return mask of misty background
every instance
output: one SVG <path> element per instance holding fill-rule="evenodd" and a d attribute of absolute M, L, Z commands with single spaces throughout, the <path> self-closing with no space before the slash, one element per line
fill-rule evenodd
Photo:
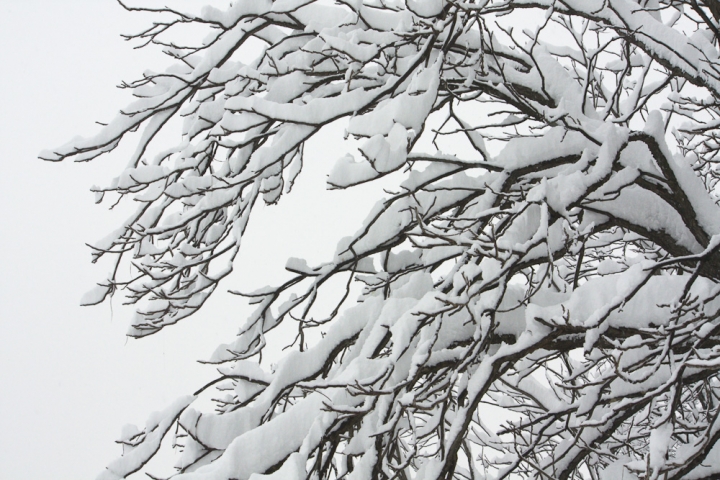
<path fill-rule="evenodd" d="M 0 0 L 0 90 L 3 99 L 0 117 L 0 385 L 0 479 L 69 480 L 93 478 L 122 451 L 114 442 L 126 422 L 142 427 L 151 411 L 162 409 L 178 397 L 192 392 L 214 377 L 214 368 L 195 361 L 209 356 L 217 345 L 231 341 L 250 310 L 242 299 L 225 293 L 229 289 L 252 290 L 277 281 L 288 256 L 300 256 L 317 263 L 333 253 L 338 238 L 355 232 L 375 196 L 362 189 L 350 194 L 325 191 L 325 174 L 346 149 L 342 143 L 316 139 L 307 145 L 305 168 L 292 194 L 273 207 L 257 206 L 232 275 L 220 287 L 200 313 L 141 341 L 124 337 L 132 309 L 121 305 L 120 295 L 96 307 L 79 307 L 81 296 L 108 273 L 109 263 L 91 264 L 88 246 L 114 229 L 134 209 L 128 202 L 108 211 L 109 201 L 96 206 L 90 186 L 106 184 L 122 171 L 135 142 L 128 138 L 115 153 L 85 164 L 42 162 L 37 157 L 41 150 L 62 145 L 77 135 L 90 136 L 100 128 L 94 122 L 107 122 L 132 99 L 128 91 L 115 88 L 122 80 L 136 80 L 147 67 L 162 71 L 169 61 L 157 48 L 134 50 L 119 34 L 134 33 L 149 25 L 152 16 L 128 13 L 113 0 Z M 341 139 L 342 126 L 330 126 L 331 135 Z M 158 142 L 179 140 L 175 130 Z"/>

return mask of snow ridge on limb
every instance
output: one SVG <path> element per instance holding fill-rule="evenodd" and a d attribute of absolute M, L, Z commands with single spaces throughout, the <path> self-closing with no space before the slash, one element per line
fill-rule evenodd
<path fill-rule="evenodd" d="M 238 1 L 226 10 L 208 7 L 196 13 L 156 8 L 166 18 L 135 37 L 164 47 L 179 65 L 129 85 L 141 98 L 93 139 L 78 140 L 42 157 L 88 160 L 112 149 L 128 131 L 146 125 L 127 169 L 97 193 L 132 197 L 141 204 L 135 214 L 95 247 L 95 258 L 110 254 L 134 267 L 129 279 L 114 272 L 82 301 L 94 305 L 121 290 L 138 308 L 129 335 L 149 335 L 197 311 L 231 269 L 255 201 L 280 202 L 308 160 L 304 143 L 331 122 L 342 121 L 359 147 L 326 169 L 328 188 L 341 189 L 380 179 L 393 183 L 359 227 L 318 265 L 291 258 L 286 281 L 242 295 L 257 307 L 232 340 L 216 349 L 207 362 L 217 364 L 221 376 L 200 390 L 217 386 L 216 413 L 182 407 L 149 436 L 151 446 L 174 424 L 179 455 L 176 478 L 209 480 L 281 478 L 353 479 L 556 478 L 699 478 L 720 473 L 713 463 L 719 433 L 720 399 L 720 210 L 717 204 L 720 98 L 717 9 L 704 1 L 403 1 L 345 0 L 332 5 L 324 1 L 290 0 L 271 2 Z M 295 324 L 298 333 L 287 355 L 269 369 L 257 364 L 275 328 Z M 175 116 L 184 116 L 182 141 L 151 158 L 144 158 L 153 139 Z M 187 21 L 210 29 L 203 44 L 181 48 L 164 36 Z M 156 450 L 146 447 L 142 462 L 121 461 L 141 467 Z"/>
<path fill-rule="evenodd" d="M 181 414 L 196 398 L 195 396 L 185 396 L 178 399 L 161 412 L 156 412 L 150 416 L 143 431 L 138 431 L 134 425 L 129 425 L 124 428 L 122 438 L 116 442 L 123 445 L 123 455 L 114 461 L 98 476 L 96 480 L 115 480 L 122 479 L 139 470 L 151 459 L 159 449 L 162 440 L 168 431 L 175 423 Z"/>

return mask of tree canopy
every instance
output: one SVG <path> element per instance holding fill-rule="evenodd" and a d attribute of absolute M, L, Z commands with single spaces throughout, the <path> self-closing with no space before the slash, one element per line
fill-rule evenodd
<path fill-rule="evenodd" d="M 220 345 L 208 360 L 218 365 L 219 378 L 150 418 L 144 429 L 126 428 L 120 441 L 124 453 L 97 478 L 121 479 L 145 466 L 168 435 L 179 452 L 175 479 L 547 479 L 716 478 L 720 473 L 720 215 L 718 204 L 720 97 L 717 0 L 245 0 L 189 11 L 138 1 L 123 7 L 157 14 L 147 29 L 127 37 L 140 45 L 160 46 L 175 65 L 124 85 L 138 98 L 96 135 L 41 154 L 43 159 L 89 161 L 114 149 L 129 132 L 142 131 L 126 169 L 96 195 L 136 201 L 137 212 L 93 248 L 94 258 L 113 256 L 115 265 L 106 280 L 82 300 L 96 305 L 117 292 L 138 306 L 128 335 L 148 336 L 196 312 L 231 271 L 255 204 L 284 202 L 304 165 L 316 160 L 304 143 L 335 121 L 345 127 L 349 154 L 326 167 L 328 189 L 347 189 L 369 181 L 391 186 L 357 229 L 319 264 L 289 258 L 285 282 L 244 294 L 257 308 L 227 345 Z M 293 324 L 298 337 L 272 370 L 258 362 L 271 329 Z M 183 118 L 182 138 L 149 156 L 147 147 L 172 118 Z M 215 413 L 192 407 L 195 399 L 219 391 Z"/>

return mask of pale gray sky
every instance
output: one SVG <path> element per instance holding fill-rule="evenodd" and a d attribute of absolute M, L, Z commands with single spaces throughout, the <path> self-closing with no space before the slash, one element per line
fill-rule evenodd
<path fill-rule="evenodd" d="M 0 0 L 0 90 L 4 98 L 0 120 L 0 221 L 0 430 L 0 479 L 66 480 L 91 479 L 122 451 L 114 442 L 124 424 L 133 422 L 142 427 L 149 413 L 196 389 L 213 376 L 213 369 L 194 362 L 209 355 L 217 344 L 230 341 L 248 312 L 241 301 L 219 291 L 200 314 L 152 337 L 138 341 L 125 339 L 129 310 L 118 303 L 79 308 L 79 298 L 107 273 L 106 267 L 90 264 L 90 251 L 84 244 L 101 238 L 122 220 L 124 211 L 107 212 L 107 205 L 94 206 L 91 185 L 108 183 L 124 164 L 122 153 L 87 164 L 50 164 L 36 159 L 41 150 L 63 144 L 76 135 L 90 136 L 96 129 L 94 121 L 107 121 L 129 101 L 128 93 L 114 88 L 121 80 L 134 80 L 146 67 L 164 63 L 157 52 L 132 50 L 118 35 L 144 27 L 146 17 L 127 13 L 112 0 Z M 263 211 L 264 217 L 252 220 L 235 273 L 220 289 L 261 287 L 272 281 L 272 272 L 281 271 L 286 255 L 307 256 L 311 262 L 323 260 L 322 252 L 333 253 L 335 240 L 358 227 L 368 203 L 364 195 L 323 197 L 324 174 L 331 166 L 325 161 L 341 156 L 342 146 L 314 143 L 306 151 L 322 153 L 299 180 L 293 198 Z M 321 205 L 326 215 L 320 217 L 309 212 Z"/>
<path fill-rule="evenodd" d="M 0 273 L 0 473 L 1 479 L 92 479 L 121 450 L 113 442 L 125 422 L 143 423 L 146 415 L 196 387 L 202 370 L 193 360 L 213 347 L 207 344 L 203 352 L 174 333 L 144 342 L 126 341 L 124 334 L 128 313 L 115 306 L 114 318 L 108 305 L 86 309 L 78 306 L 81 295 L 106 273 L 104 267 L 93 267 L 85 244 L 101 237 L 121 218 L 94 204 L 89 186 L 108 181 L 123 161 L 102 161 L 89 165 L 43 163 L 36 158 L 41 149 L 60 145 L 76 135 L 94 132 L 93 120 L 108 120 L 128 97 L 113 86 L 138 74 L 151 55 L 135 52 L 118 36 L 120 32 L 139 28 L 140 23 L 111 0 L 0 0 L 0 66 L 0 91 L 3 95 L 0 135 L 0 217 L 2 221 Z M 206 328 L 211 319 L 196 334 L 212 329 L 223 330 L 219 317 L 215 327 Z M 234 328 L 225 327 L 223 333 L 231 335 Z"/>

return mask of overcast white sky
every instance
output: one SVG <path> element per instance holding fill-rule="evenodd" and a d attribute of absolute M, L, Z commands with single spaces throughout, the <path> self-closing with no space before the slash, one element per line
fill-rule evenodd
<path fill-rule="evenodd" d="M 114 442 L 125 422 L 143 425 L 147 415 L 213 378 L 213 369 L 194 362 L 209 355 L 217 344 L 230 341 L 248 310 L 234 296 L 215 294 L 202 313 L 152 337 L 138 341 L 125 339 L 129 311 L 120 307 L 118 300 L 96 307 L 79 307 L 79 297 L 106 274 L 105 267 L 90 264 L 90 251 L 84 244 L 101 238 L 119 223 L 124 211 L 108 212 L 106 205 L 94 206 L 90 186 L 108 182 L 125 162 L 120 154 L 88 164 L 50 164 L 36 159 L 41 150 L 63 144 L 76 135 L 87 136 L 95 131 L 94 121 L 107 121 L 129 100 L 128 93 L 114 88 L 121 80 L 131 80 L 158 60 L 157 52 L 134 51 L 118 35 L 144 27 L 146 17 L 126 13 L 112 0 L 0 0 L 0 88 L 3 98 L 0 120 L 0 321 L 0 479 L 66 480 L 93 479 L 121 450 Z M 340 233 L 351 234 L 364 215 L 362 206 L 349 216 L 344 210 L 358 199 L 334 197 L 331 202 L 312 194 L 324 189 L 322 173 L 300 181 L 292 199 L 264 212 L 265 218 L 252 221 L 235 274 L 221 289 L 259 287 L 271 282 L 269 273 L 282 268 L 286 254 L 322 259 L 321 252 L 335 242 Z M 313 224 L 302 223 L 313 207 L 323 203 L 327 216 L 312 215 Z M 322 145 L 328 159 L 341 154 Z"/>

